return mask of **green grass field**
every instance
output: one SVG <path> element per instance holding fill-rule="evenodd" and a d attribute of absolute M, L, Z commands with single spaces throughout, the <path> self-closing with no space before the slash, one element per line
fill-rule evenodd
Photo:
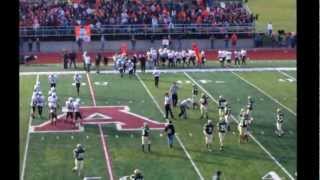
<path fill-rule="evenodd" d="M 225 137 L 225 151 L 220 151 L 216 132 L 213 144 L 214 148 L 213 152 L 208 152 L 205 147 L 202 127 L 206 120 L 199 120 L 200 110 L 188 110 L 188 120 L 177 119 L 173 120 L 179 137 L 194 163 L 194 167 L 183 149 L 175 139 L 173 149 L 169 149 L 165 137 L 160 135 L 160 131 L 151 131 L 152 153 L 142 153 L 141 148 L 141 131 L 134 132 L 118 131 L 113 125 L 103 126 L 103 131 L 112 163 L 112 171 L 115 179 L 132 173 L 135 168 L 141 169 L 146 179 L 188 179 L 192 180 L 200 178 L 195 168 L 197 168 L 204 179 L 210 179 L 214 171 L 221 170 L 226 180 L 259 179 L 270 171 L 274 171 L 286 180 L 291 178 L 275 163 L 265 151 L 266 149 L 293 177 L 296 170 L 296 152 L 297 148 L 296 139 L 296 110 L 296 71 L 284 71 L 287 75 L 276 71 L 268 72 L 227 72 L 195 72 L 186 74 L 182 73 L 162 73 L 160 80 L 160 87 L 155 89 L 152 74 L 139 74 L 141 81 L 136 77 L 130 78 L 126 75 L 123 79 L 117 74 L 90 74 L 94 92 L 94 98 L 98 106 L 125 105 L 129 106 L 131 112 L 162 122 L 166 122 L 157 106 L 158 105 L 163 109 L 164 94 L 169 88 L 173 81 L 181 81 L 179 93 L 179 100 L 190 97 L 192 86 L 190 82 L 195 81 L 216 99 L 222 94 L 230 103 L 232 108 L 232 113 L 237 119 L 241 107 L 246 104 L 246 99 L 249 94 L 255 101 L 255 108 L 253 112 L 254 122 L 252 129 L 252 134 L 265 150 L 251 139 L 247 144 L 239 144 L 235 121 L 231 125 L 231 130 Z M 72 151 L 76 144 L 81 143 L 86 147 L 86 155 L 84 172 L 85 176 L 99 176 L 103 179 L 109 179 L 98 127 L 94 125 L 87 125 L 84 132 L 76 133 L 30 133 L 29 144 L 24 172 L 24 180 L 45 180 L 80 179 L 76 174 L 72 173 L 73 162 Z M 26 76 L 20 75 L 20 170 L 22 170 L 28 125 L 29 124 L 30 102 L 33 86 L 36 81 L 37 75 Z M 58 76 L 57 91 L 60 105 L 69 97 L 76 95 L 75 88 L 72 84 L 72 75 L 62 75 Z M 275 109 L 280 106 L 285 112 L 285 122 L 284 127 L 286 134 L 280 138 L 274 134 L 275 124 Z M 90 93 L 89 84 L 85 75 L 83 75 L 83 81 L 87 84 L 81 87 L 80 97 L 83 105 L 90 106 L 94 104 Z M 216 124 L 218 117 L 217 104 L 210 100 L 209 107 L 209 117 Z M 49 89 L 46 75 L 40 75 L 41 89 L 46 96 Z M 45 118 L 32 120 L 32 125 L 37 125 L 48 120 Z M 277 66 L 285 66 L 294 67 L 295 61 L 286 65 L 282 64 Z M 94 82 L 108 82 L 107 86 L 98 85 Z M 179 108 L 174 108 L 174 113 L 176 117 L 179 112 Z M 150 97 L 147 91 L 150 92 L 155 101 Z M 260 89 L 254 87 L 246 82 L 251 83 Z M 246 80 L 241 80 L 239 76 Z M 280 103 L 287 108 L 282 107 Z"/>
<path fill-rule="evenodd" d="M 266 32 L 267 25 L 270 21 L 273 25 L 273 29 L 276 30 L 283 29 L 287 32 L 296 32 L 297 27 L 296 26 L 297 18 L 296 13 L 297 15 L 297 10 L 296 1 L 292 0 L 267 0 L 269 1 L 261 0 L 248 0 L 248 5 L 250 10 L 255 14 L 259 14 L 259 18 L 256 24 L 256 28 L 258 32 Z"/>

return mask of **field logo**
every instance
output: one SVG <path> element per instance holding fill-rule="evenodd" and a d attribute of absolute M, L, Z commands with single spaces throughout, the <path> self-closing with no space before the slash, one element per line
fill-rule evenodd
<path fill-rule="evenodd" d="M 69 122 L 65 122 L 66 113 L 59 115 L 56 125 L 52 125 L 49 120 L 39 125 L 32 126 L 32 132 L 80 132 L 84 130 L 83 125 L 100 125 L 115 124 L 118 131 L 138 131 L 142 128 L 144 123 L 147 123 L 151 129 L 156 130 L 160 130 L 164 129 L 165 125 L 164 123 L 160 123 L 156 121 L 134 113 L 130 112 L 128 106 L 87 106 L 85 107 L 81 107 L 80 110 L 83 120 L 80 127 L 76 127 L 73 123 Z"/>
<path fill-rule="evenodd" d="M 282 180 L 282 178 L 280 178 L 278 174 L 273 171 L 268 172 L 266 175 L 265 174 L 262 178 L 262 180 Z"/>

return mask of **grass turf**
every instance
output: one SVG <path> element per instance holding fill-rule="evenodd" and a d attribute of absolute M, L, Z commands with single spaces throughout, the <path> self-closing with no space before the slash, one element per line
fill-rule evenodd
<path fill-rule="evenodd" d="M 258 32 L 266 32 L 267 25 L 270 21 L 273 25 L 274 32 L 280 29 L 284 29 L 287 32 L 296 32 L 296 24 L 297 18 L 296 14 L 297 10 L 296 1 L 292 0 L 267 0 L 269 1 L 261 0 L 249 0 L 248 3 L 249 9 L 255 14 L 259 14 L 259 18 L 256 24 L 256 28 Z"/>
<path fill-rule="evenodd" d="M 218 152 L 218 140 L 215 136 L 214 145 L 214 150 L 211 154 L 205 150 L 202 129 L 205 120 L 199 120 L 199 112 L 194 110 L 188 110 L 189 120 L 174 120 L 179 136 L 189 152 L 197 167 L 207 180 L 216 169 L 222 170 L 226 179 L 258 179 L 270 170 L 274 170 L 282 177 L 286 176 L 258 146 L 253 142 L 243 145 L 238 145 L 238 136 L 229 133 L 225 140 L 225 152 Z M 141 141 L 140 132 L 119 132 L 110 126 L 102 128 L 106 135 L 113 166 L 113 170 L 116 177 L 130 174 L 134 168 L 140 168 L 144 173 L 147 179 L 197 179 L 197 175 L 183 152 L 175 140 L 175 148 L 171 152 L 166 144 L 166 137 L 159 137 L 159 132 L 152 132 L 152 154 L 142 153 L 140 146 Z M 74 140 L 70 139 L 71 134 L 59 134 L 60 140 L 56 139 L 57 134 L 31 134 L 26 173 L 26 179 L 74 179 L 78 178 L 70 172 L 73 165 L 72 150 L 78 142 L 82 142 L 87 148 L 85 167 L 85 173 L 89 175 L 106 177 L 106 169 L 98 131 L 96 127 L 89 127 L 84 133 L 74 134 Z M 275 103 L 229 73 L 189 73 L 196 79 L 223 80 L 229 83 L 223 84 L 208 83 L 202 85 L 215 96 L 223 92 L 231 103 L 235 116 L 245 100 L 248 93 L 257 98 L 264 98 L 265 102 L 257 103 L 255 114 L 256 120 L 254 126 L 254 134 L 261 142 L 291 173 L 295 172 L 295 137 L 295 118 L 284 112 L 289 121 L 285 124 L 285 128 L 294 132 L 280 139 L 274 136 L 272 130 L 275 122 L 267 121 L 275 116 L 268 111 L 275 108 Z M 144 89 L 136 78 L 129 79 L 126 75 L 122 80 L 118 75 L 91 75 L 92 82 L 108 81 L 108 86 L 94 85 L 97 105 L 129 105 L 132 112 L 163 122 L 162 116 Z M 161 107 L 163 103 L 163 95 L 173 81 L 178 80 L 184 82 L 189 79 L 181 73 L 161 75 L 160 88 L 155 88 L 151 74 L 140 75 Z M 60 102 L 64 102 L 67 97 L 75 95 L 75 89 L 72 85 L 72 75 L 60 75 L 57 86 L 57 90 Z M 93 103 L 87 86 L 82 86 L 81 91 L 81 98 L 87 106 Z M 191 97 L 191 84 L 183 84 L 179 94 L 180 99 Z M 210 103 L 209 115 L 216 124 L 217 118 L 217 107 L 214 103 Z M 47 93 L 47 76 L 40 76 L 43 92 Z M 295 97 L 292 93 L 295 86 L 288 86 L 290 99 Z M 274 79 L 279 73 L 275 71 L 276 76 L 263 73 L 269 79 Z M 21 109 L 23 113 L 27 114 L 29 110 L 28 104 Z M 32 124 L 37 124 L 45 120 L 37 119 Z M 276 95 L 281 90 L 282 85 L 277 84 L 279 91 L 275 91 Z M 265 135 L 258 135 L 261 130 L 265 130 Z M 54 169 L 48 173 L 44 173 L 45 169 Z M 255 77 L 261 73 L 252 73 Z M 174 109 L 176 116 L 179 109 Z M 90 135 L 89 140 L 83 137 Z M 232 127 L 235 132 L 235 122 Z M 87 77 L 83 76 L 85 83 Z M 292 99 L 289 103 L 295 103 Z M 119 134 L 119 138 L 114 137 Z M 237 101 L 238 96 L 241 100 Z M 45 140 L 41 140 L 43 136 Z"/>

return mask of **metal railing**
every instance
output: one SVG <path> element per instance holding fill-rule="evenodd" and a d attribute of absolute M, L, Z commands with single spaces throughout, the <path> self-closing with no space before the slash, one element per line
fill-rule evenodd
<path fill-rule="evenodd" d="M 99 28 L 95 27 L 91 27 L 91 35 L 133 35 L 131 34 L 140 35 L 150 35 L 173 34 L 210 34 L 233 33 L 244 33 L 242 32 L 253 33 L 255 30 L 255 23 L 248 23 L 250 24 L 232 25 L 227 26 L 223 25 L 199 24 L 176 24 L 171 27 L 166 24 L 161 24 L 156 26 L 148 25 L 104 25 Z M 74 26 L 43 26 L 38 28 L 28 27 L 19 27 L 19 33 L 20 37 L 50 37 L 58 36 L 56 37 L 75 36 Z"/>

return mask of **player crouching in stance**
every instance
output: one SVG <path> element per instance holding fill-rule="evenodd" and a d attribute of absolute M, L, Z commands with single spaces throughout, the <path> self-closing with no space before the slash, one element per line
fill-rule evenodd
<path fill-rule="evenodd" d="M 79 96 L 80 90 L 81 79 L 82 79 L 81 75 L 78 73 L 77 72 L 74 76 L 74 81 L 76 86 L 77 96 Z"/>
<path fill-rule="evenodd" d="M 67 122 L 69 118 L 71 118 L 71 122 L 73 122 L 73 113 L 74 109 L 73 102 L 73 98 L 71 97 L 70 96 L 67 102 L 66 100 L 65 106 L 66 104 L 67 112 L 67 113 L 65 121 Z"/>
<path fill-rule="evenodd" d="M 220 142 L 220 151 L 224 150 L 223 149 L 223 145 L 225 134 L 226 134 L 228 125 L 227 124 L 224 118 L 221 117 L 219 122 L 217 124 L 218 130 L 218 134 Z"/>
<path fill-rule="evenodd" d="M 279 107 L 277 110 L 276 124 L 276 128 L 277 128 L 275 132 L 280 138 L 284 133 L 284 132 L 282 128 L 283 120 L 284 115 L 281 109 Z"/>
<path fill-rule="evenodd" d="M 203 119 L 204 115 L 206 116 L 206 119 L 208 119 L 208 97 L 204 94 L 201 95 L 200 104 L 200 109 L 201 115 L 200 119 Z"/>
<path fill-rule="evenodd" d="M 73 168 L 73 172 L 78 172 L 78 176 L 82 175 L 81 174 L 82 169 L 83 171 L 84 161 L 84 156 L 85 150 L 81 144 L 78 144 L 76 148 L 73 151 L 75 162 L 75 167 Z"/>
<path fill-rule="evenodd" d="M 187 119 L 187 109 L 191 108 L 192 104 L 192 102 L 191 98 L 188 98 L 180 102 L 180 108 L 181 112 L 179 114 L 179 118 L 181 118 L 183 116 L 184 119 Z"/>
<path fill-rule="evenodd" d="M 73 107 L 75 115 L 75 121 L 74 123 L 76 127 L 80 127 L 80 122 L 78 120 L 79 118 L 82 122 L 82 117 L 80 111 L 80 100 L 78 97 L 73 103 Z"/>
<path fill-rule="evenodd" d="M 164 130 L 166 132 L 168 141 L 168 144 L 170 148 L 173 148 L 173 141 L 175 133 L 175 128 L 172 122 L 173 121 L 169 121 L 169 122 L 166 126 Z"/>
<path fill-rule="evenodd" d="M 148 147 L 148 152 L 152 151 L 151 150 L 151 144 L 150 135 L 150 131 L 149 127 L 147 123 L 144 123 L 143 127 L 142 128 L 142 151 L 145 152 L 144 147 L 147 143 Z"/>
<path fill-rule="evenodd" d="M 48 102 L 49 114 L 49 118 L 51 121 L 51 125 L 56 125 L 57 115 L 57 103 L 58 97 L 57 97 L 55 92 L 53 92 L 48 98 Z"/>
<path fill-rule="evenodd" d="M 241 143 L 245 140 L 247 143 L 248 141 L 248 127 L 249 115 L 248 113 L 243 110 L 245 109 L 241 109 L 240 114 L 241 119 L 239 125 L 238 124 L 239 136 L 239 143 Z"/>
<path fill-rule="evenodd" d="M 211 146 L 213 139 L 213 133 L 214 127 L 211 120 L 208 120 L 207 124 L 206 122 L 203 128 L 203 133 L 205 137 L 205 142 L 207 150 L 210 152 L 212 151 Z"/>
<path fill-rule="evenodd" d="M 139 169 L 135 169 L 133 174 L 129 176 L 131 177 L 129 177 L 130 179 L 131 180 L 144 180 L 144 178 L 140 170 Z"/>

